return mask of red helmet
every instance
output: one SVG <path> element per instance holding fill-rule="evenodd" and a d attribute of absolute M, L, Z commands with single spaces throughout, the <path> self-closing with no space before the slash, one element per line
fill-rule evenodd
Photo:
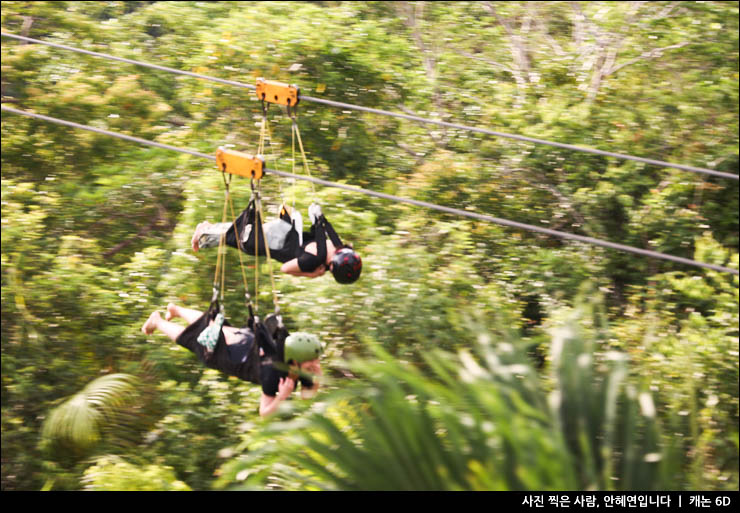
<path fill-rule="evenodd" d="M 352 249 L 347 246 L 336 251 L 335 255 L 333 256 L 331 270 L 337 283 L 347 284 L 352 283 L 358 279 L 361 273 L 362 267 L 362 261 L 359 255 Z"/>

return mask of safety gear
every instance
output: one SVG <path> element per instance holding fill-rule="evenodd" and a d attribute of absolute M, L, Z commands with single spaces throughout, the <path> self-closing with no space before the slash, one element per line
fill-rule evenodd
<path fill-rule="evenodd" d="M 265 327 L 273 339 L 273 341 L 276 337 L 278 329 L 282 326 L 282 320 L 278 315 L 274 313 L 269 313 L 264 319 L 262 323 Z"/>
<path fill-rule="evenodd" d="M 337 283 L 346 284 L 352 283 L 358 279 L 361 273 L 362 267 L 362 262 L 360 257 L 353 249 L 344 247 L 338 250 L 333 257 L 331 270 Z"/>
<path fill-rule="evenodd" d="M 303 221 L 302 216 L 299 210 L 293 209 L 287 204 L 283 203 L 279 213 L 279 218 L 288 223 L 293 225 L 298 235 L 298 245 L 302 247 L 303 245 Z"/>
<path fill-rule="evenodd" d="M 293 361 L 299 364 L 308 361 L 313 360 L 319 357 L 322 351 L 321 343 L 315 335 L 303 332 L 297 332 L 288 336 L 285 341 L 284 352 L 284 360 L 286 363 Z"/>
<path fill-rule="evenodd" d="M 309 207 L 308 211 L 310 220 L 311 220 L 312 224 L 317 224 L 318 220 L 322 215 L 322 211 L 320 206 L 316 203 L 312 203 Z"/>
<path fill-rule="evenodd" d="M 303 245 L 303 219 L 301 213 L 296 209 L 294 209 L 291 215 L 295 229 L 298 235 L 298 244 L 301 248 Z"/>
<path fill-rule="evenodd" d="M 197 339 L 198 343 L 204 346 L 205 349 L 208 355 L 213 352 L 218 342 L 223 324 L 225 319 L 223 313 L 218 313 L 213 324 L 202 330 Z"/>

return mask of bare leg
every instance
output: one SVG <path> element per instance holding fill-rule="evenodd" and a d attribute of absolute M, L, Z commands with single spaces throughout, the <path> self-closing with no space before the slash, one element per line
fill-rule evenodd
<path fill-rule="evenodd" d="M 159 312 L 155 311 L 150 316 L 142 327 L 142 332 L 148 335 L 152 334 L 157 329 L 169 337 L 172 341 L 176 341 L 177 337 L 185 330 L 185 327 L 168 321 L 163 319 L 162 318 Z"/>
<path fill-rule="evenodd" d="M 187 308 L 170 303 L 167 307 L 167 312 L 165 318 L 168 321 L 174 317 L 178 317 L 182 318 L 189 324 L 191 324 L 200 318 L 203 314 L 203 312 L 192 309 Z"/>

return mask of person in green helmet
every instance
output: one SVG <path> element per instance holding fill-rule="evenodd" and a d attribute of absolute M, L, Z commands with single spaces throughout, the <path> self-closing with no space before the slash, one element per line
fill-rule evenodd
<path fill-rule="evenodd" d="M 301 399 L 308 399 L 313 398 L 318 390 L 318 380 L 306 377 L 307 373 L 315 378 L 322 375 L 321 367 L 319 358 L 322 351 L 321 344 L 315 335 L 303 332 L 298 332 L 288 335 L 280 345 L 279 340 L 272 354 L 264 354 L 262 366 L 263 371 L 261 375 L 262 395 L 260 405 L 260 414 L 264 416 L 268 415 L 275 411 L 281 402 L 289 397 L 295 389 L 299 382 L 301 386 Z M 275 361 L 287 364 L 287 372 L 284 366 L 274 365 Z"/>
<path fill-rule="evenodd" d="M 269 316 L 264 321 L 245 328 L 232 327 L 220 317 L 170 303 L 164 317 L 157 311 L 152 313 L 142 327 L 142 332 L 149 336 L 158 330 L 180 345 L 190 350 L 207 366 L 243 380 L 262 385 L 262 391 L 259 409 L 260 416 L 267 416 L 275 412 L 283 401 L 289 398 L 300 384 L 300 396 L 304 399 L 314 398 L 319 388 L 318 378 L 323 375 L 319 359 L 322 352 L 322 345 L 315 335 L 303 332 L 288 334 L 287 330 Z M 179 316 L 190 324 L 186 327 L 171 320 Z"/>

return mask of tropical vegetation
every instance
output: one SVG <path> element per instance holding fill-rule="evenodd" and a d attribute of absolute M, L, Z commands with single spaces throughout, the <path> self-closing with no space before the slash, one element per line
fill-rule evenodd
<path fill-rule="evenodd" d="M 208 160 L 2 112 L 2 490 L 637 490 L 738 490 L 738 275 L 629 254 L 269 175 L 261 183 L 269 216 L 286 200 L 304 212 L 315 199 L 341 235 L 363 254 L 362 279 L 350 286 L 339 286 L 328 276 L 312 280 L 276 275 L 276 289 L 287 327 L 318 334 L 325 344 L 323 388 L 315 401 L 289 400 L 274 417 L 258 416 L 260 388 L 202 367 L 189 352 L 159 335 L 146 337 L 139 330 L 150 312 L 173 302 L 203 309 L 210 299 L 217 253 L 190 251 L 190 236 L 199 220 L 219 221 L 224 194 L 222 177 Z M 3 32 L 246 83 L 261 77 L 298 84 L 305 95 L 738 174 L 738 7 L 736 2 L 157 2 L 7 2 L 1 11 Z M 738 181 L 305 102 L 298 107 L 298 121 L 312 174 L 324 179 L 738 269 Z M 262 110 L 253 91 L 2 37 L 2 105 L 209 154 L 221 146 L 256 152 Z M 291 123 L 284 110 L 271 105 L 268 167 L 292 171 Z M 234 325 L 246 321 L 238 259 L 231 249 L 227 256 L 226 312 Z M 263 314 L 272 311 L 269 263 L 247 260 L 250 291 Z M 231 188 L 236 205 L 247 205 L 249 181 L 235 179 Z"/>

